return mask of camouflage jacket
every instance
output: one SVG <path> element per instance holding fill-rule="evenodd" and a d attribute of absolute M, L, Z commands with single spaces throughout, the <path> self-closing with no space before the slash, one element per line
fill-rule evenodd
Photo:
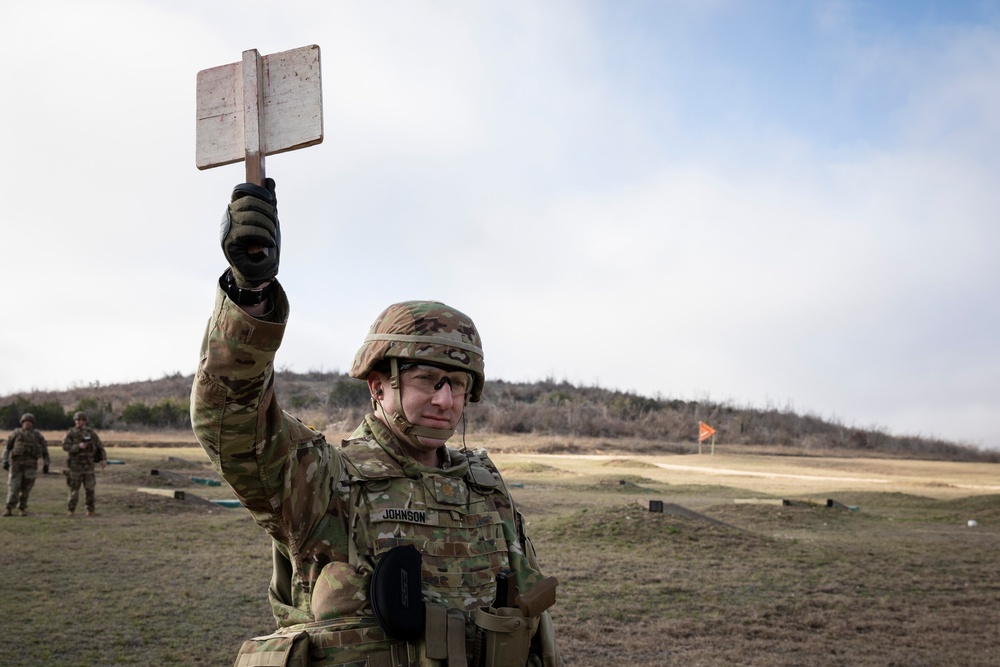
<path fill-rule="evenodd" d="M 541 578 L 534 555 L 499 473 L 482 451 L 468 454 L 446 447 L 443 468 L 426 468 L 404 455 L 388 428 L 370 414 L 350 438 L 338 448 L 326 442 L 324 436 L 280 409 L 273 388 L 273 361 L 284 332 L 288 308 L 282 289 L 275 283 L 277 323 L 250 318 L 220 291 L 203 340 L 199 365 L 192 390 L 191 413 L 194 432 L 215 466 L 259 525 L 272 537 L 276 567 L 268 594 L 276 620 L 283 627 L 349 618 L 370 629 L 374 622 L 368 599 L 368 586 L 377 556 L 398 544 L 415 544 L 424 555 L 424 598 L 467 614 L 493 599 L 493 575 L 507 565 L 515 571 L 521 591 Z"/>
<path fill-rule="evenodd" d="M 20 462 L 36 462 L 40 457 L 47 467 L 50 463 L 50 459 L 46 439 L 37 429 L 26 430 L 18 427 L 7 439 L 2 458 L 5 463 L 12 460 Z"/>
<path fill-rule="evenodd" d="M 62 443 L 62 447 L 67 453 L 67 467 L 71 473 L 90 473 L 94 471 L 95 463 L 106 460 L 106 452 L 99 437 L 94 429 L 87 427 L 74 427 L 67 432 Z M 88 447 L 81 449 L 80 445 L 86 442 Z"/>

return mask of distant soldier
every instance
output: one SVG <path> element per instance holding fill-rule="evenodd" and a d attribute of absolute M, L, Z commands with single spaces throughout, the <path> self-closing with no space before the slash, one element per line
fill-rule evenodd
<path fill-rule="evenodd" d="M 106 452 L 96 432 L 88 426 L 86 413 L 77 411 L 74 415 L 75 426 L 69 430 L 63 441 L 63 448 L 68 454 L 66 476 L 68 485 L 70 489 L 68 501 L 68 515 L 73 516 L 78 503 L 80 485 L 84 485 L 87 516 L 95 516 L 96 484 L 95 463 L 99 463 L 102 470 L 106 467 L 107 461 Z"/>
<path fill-rule="evenodd" d="M 43 474 L 49 472 L 50 459 L 47 444 L 43 435 L 35 429 L 35 419 L 32 414 L 26 413 L 21 416 L 21 425 L 8 437 L 2 456 L 2 468 L 9 471 L 8 492 L 5 510 L 3 516 L 11 516 L 16 505 L 20 516 L 26 516 L 29 495 L 37 475 L 38 459 L 43 458 Z"/>

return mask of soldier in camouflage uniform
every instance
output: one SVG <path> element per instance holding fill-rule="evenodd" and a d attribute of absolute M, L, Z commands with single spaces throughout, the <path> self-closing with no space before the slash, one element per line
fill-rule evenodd
<path fill-rule="evenodd" d="M 8 437 L 2 456 L 2 468 L 9 471 L 7 500 L 3 516 L 11 516 L 16 506 L 19 516 L 26 516 L 29 495 L 35 483 L 39 458 L 43 458 L 43 473 L 48 474 L 50 462 L 47 443 L 43 435 L 35 429 L 35 417 L 30 413 L 25 413 L 20 420 L 21 425 Z"/>
<path fill-rule="evenodd" d="M 64 472 L 70 490 L 67 504 L 69 516 L 73 515 L 78 503 L 80 486 L 84 487 L 87 516 L 96 516 L 96 484 L 95 463 L 99 463 L 102 470 L 107 466 L 106 452 L 96 431 L 87 425 L 87 415 L 79 410 L 74 415 L 75 426 L 69 430 L 64 438 L 62 445 L 67 454 L 67 468 Z"/>
<path fill-rule="evenodd" d="M 548 608 L 554 601 L 555 580 L 543 575 L 503 479 L 484 451 L 445 445 L 462 419 L 466 403 L 479 401 L 485 380 L 481 340 L 471 318 L 439 302 L 413 301 L 391 305 L 377 318 L 355 359 L 349 375 L 367 382 L 373 410 L 346 441 L 337 445 L 281 409 L 274 391 L 274 358 L 283 336 L 289 311 L 286 295 L 276 279 L 280 241 L 273 183 L 236 186 L 222 223 L 222 247 L 231 267 L 220 278 L 215 307 L 206 330 L 192 392 L 191 415 L 195 433 L 217 469 L 272 540 L 274 568 L 268 594 L 278 631 L 244 642 L 236 666 L 301 664 L 321 667 L 337 665 L 515 667 L 561 667 Z M 501 606 L 497 574 L 511 576 L 517 587 Z M 420 564 L 393 569 L 394 555 L 415 555 Z M 390 573 L 372 576 L 378 567 Z"/>

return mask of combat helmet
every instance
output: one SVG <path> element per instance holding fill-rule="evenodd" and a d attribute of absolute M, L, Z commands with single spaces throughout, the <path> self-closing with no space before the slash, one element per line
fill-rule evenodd
<path fill-rule="evenodd" d="M 418 362 L 423 362 L 470 372 L 475 379 L 469 400 L 477 403 L 480 399 L 485 380 L 483 351 L 480 336 L 471 318 L 457 310 L 437 301 L 407 301 L 391 305 L 380 314 L 371 327 L 361 347 L 355 356 L 349 375 L 354 378 L 365 379 L 381 362 L 395 358 Z"/>
<path fill-rule="evenodd" d="M 34 425 L 36 422 L 34 415 L 31 413 L 24 413 L 20 418 L 19 423 L 22 424 L 26 421 L 31 421 Z"/>
<path fill-rule="evenodd" d="M 372 371 L 389 363 L 390 383 L 396 393 L 396 401 L 401 412 L 402 406 L 399 385 L 399 367 L 401 363 L 410 362 L 426 363 L 451 369 L 467 371 L 473 376 L 473 385 L 468 397 L 469 402 L 479 402 L 485 381 L 484 360 L 481 339 L 472 319 L 463 313 L 438 301 L 406 301 L 390 305 L 377 317 L 354 359 L 349 375 L 354 378 L 365 380 Z M 432 429 L 416 426 L 409 422 L 398 410 L 392 417 L 393 421 L 407 437 L 421 435 L 446 439 L 451 437 L 453 430 Z"/>
<path fill-rule="evenodd" d="M 78 411 L 74 413 L 73 419 L 76 420 L 87 420 L 87 416 L 85 412 L 81 411 Z"/>

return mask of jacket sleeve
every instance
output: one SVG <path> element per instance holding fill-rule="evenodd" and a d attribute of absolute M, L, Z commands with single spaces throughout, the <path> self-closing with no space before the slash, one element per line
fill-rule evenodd
<path fill-rule="evenodd" d="M 191 418 L 195 435 L 216 468 L 257 522 L 274 538 L 295 550 L 325 514 L 331 493 L 330 476 L 337 477 L 340 458 L 324 441 L 323 436 L 280 409 L 274 390 L 274 358 L 282 339 L 288 312 L 288 302 L 281 287 L 275 282 L 273 321 L 256 320 L 238 307 L 220 290 L 202 342 L 199 364 L 192 389 Z"/>

